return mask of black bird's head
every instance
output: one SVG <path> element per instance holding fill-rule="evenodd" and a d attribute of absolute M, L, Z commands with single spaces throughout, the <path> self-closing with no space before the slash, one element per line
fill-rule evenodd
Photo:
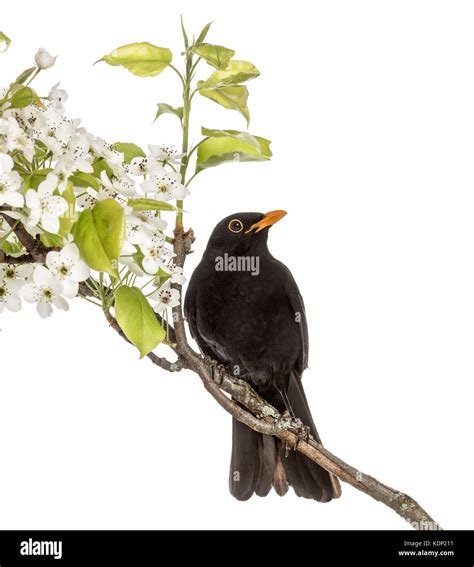
<path fill-rule="evenodd" d="M 286 212 L 282 210 L 276 210 L 265 214 L 261 213 L 247 212 L 236 213 L 228 216 L 218 223 L 211 234 L 208 244 L 207 251 L 213 251 L 226 252 L 230 254 L 244 254 L 261 249 L 266 246 L 267 237 L 269 228 L 286 215 Z"/>

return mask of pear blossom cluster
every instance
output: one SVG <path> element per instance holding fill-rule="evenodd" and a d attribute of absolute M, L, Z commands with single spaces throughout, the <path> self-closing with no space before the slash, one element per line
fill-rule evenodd
<path fill-rule="evenodd" d="M 31 104 L 18 108 L 11 104 L 7 89 L 0 89 L 0 256 L 9 255 L 8 263 L 0 263 L 0 310 L 18 311 L 24 302 L 35 304 L 40 317 L 48 317 L 55 309 L 68 310 L 68 300 L 77 296 L 80 286 L 95 274 L 82 258 L 71 228 L 80 213 L 107 199 L 113 199 L 123 208 L 125 216 L 125 236 L 118 265 L 120 277 L 143 278 L 139 287 L 150 286 L 143 291 L 157 313 L 179 304 L 179 292 L 172 287 L 173 283 L 184 283 L 183 271 L 173 263 L 174 254 L 165 233 L 167 224 L 159 210 L 130 207 L 131 200 L 144 199 L 165 202 L 184 199 L 189 193 L 181 181 L 177 170 L 183 156 L 170 146 L 150 145 L 147 153 L 140 151 L 140 155 L 127 157 L 113 145 L 89 133 L 78 119 L 69 118 L 64 107 L 69 95 L 57 83 L 46 97 L 36 97 Z M 15 231 L 18 226 L 53 249 L 47 253 L 44 264 L 25 261 L 27 251 L 22 246 Z M 38 72 L 55 64 L 55 58 L 41 48 L 35 58 Z"/>

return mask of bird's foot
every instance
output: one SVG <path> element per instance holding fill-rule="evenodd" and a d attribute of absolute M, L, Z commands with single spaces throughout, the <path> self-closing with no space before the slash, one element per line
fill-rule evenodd
<path fill-rule="evenodd" d="M 294 432 L 297 436 L 297 440 L 295 444 L 285 443 L 285 457 L 287 457 L 291 450 L 297 450 L 298 445 L 302 441 L 308 441 L 310 434 L 310 430 L 309 426 L 304 425 L 302 421 L 298 418 L 294 417 L 287 411 L 283 412 L 278 420 L 277 425 L 278 428 L 289 430 Z"/>
<path fill-rule="evenodd" d="M 298 437 L 298 440 L 295 447 L 295 450 L 298 445 L 298 443 L 302 441 L 306 442 L 310 439 L 309 438 L 311 432 L 309 426 L 303 424 L 303 423 L 299 418 L 295 418 L 294 420 L 294 424 L 296 428 L 296 433 Z"/>
<path fill-rule="evenodd" d="M 219 363 L 210 357 L 205 355 L 204 360 L 209 366 L 211 371 L 211 375 L 213 380 L 216 384 L 220 386 L 222 384 L 223 378 L 226 372 L 226 368 L 223 364 Z"/>

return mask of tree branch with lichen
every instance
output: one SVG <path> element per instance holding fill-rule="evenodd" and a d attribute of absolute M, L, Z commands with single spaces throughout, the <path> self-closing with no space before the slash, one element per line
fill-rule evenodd
<path fill-rule="evenodd" d="M 247 90 L 241 83 L 259 76 L 259 71 L 249 61 L 233 61 L 234 51 L 222 46 L 204 43 L 210 24 L 208 24 L 191 44 L 182 24 L 185 64 L 183 74 L 171 63 L 171 51 L 145 42 L 120 46 L 100 60 L 114 66 L 123 66 L 139 76 L 155 76 L 168 66 L 178 75 L 182 85 L 183 106 L 177 108 L 159 102 L 157 115 L 169 113 L 179 117 L 182 133 L 180 166 L 174 167 L 170 151 L 161 162 L 160 183 L 169 182 L 176 193 L 176 207 L 149 197 L 134 199 L 115 199 L 117 194 L 83 209 L 75 222 L 64 213 L 72 201 L 73 214 L 76 201 L 73 182 L 66 179 L 66 185 L 59 191 L 59 180 L 51 167 L 52 154 L 43 147 L 36 147 L 32 161 L 20 151 L 14 153 L 15 162 L 10 156 L 4 157 L 5 174 L 14 192 L 20 191 L 19 176 L 25 183 L 12 208 L 23 209 L 19 205 L 24 199 L 27 209 L 36 208 L 27 230 L 21 221 L 8 215 L 5 208 L 0 208 L 0 217 L 9 227 L 4 240 L 13 232 L 25 253 L 11 254 L 0 249 L 0 264 L 36 264 L 35 270 L 48 272 L 43 266 L 50 251 L 60 252 L 72 241 L 88 266 L 99 273 L 98 278 L 84 276 L 75 282 L 80 297 L 100 307 L 109 326 L 129 344 L 133 344 L 159 368 L 173 373 L 187 368 L 198 375 L 207 391 L 227 413 L 256 432 L 279 438 L 288 448 L 299 452 L 343 481 L 389 507 L 418 529 L 442 529 L 413 498 L 359 471 L 330 452 L 306 432 L 310 429 L 301 420 L 280 413 L 254 390 L 250 384 L 232 375 L 216 362 L 197 352 L 189 345 L 181 302 L 172 308 L 173 324 L 166 317 L 154 312 L 147 299 L 153 292 L 145 294 L 141 291 L 151 282 L 135 288 L 136 274 L 128 270 L 123 282 L 118 267 L 125 239 L 125 215 L 123 203 L 134 203 L 138 211 L 176 211 L 173 245 L 175 266 L 182 269 L 194 241 L 193 231 L 183 229 L 183 199 L 192 180 L 204 169 L 229 161 L 265 161 L 271 158 L 270 141 L 247 132 L 201 129 L 203 138 L 191 148 L 189 143 L 191 102 L 196 92 L 228 108 L 239 111 L 248 121 Z M 42 102 L 27 85 L 40 71 L 54 64 L 55 58 L 43 50 L 37 62 L 38 67 L 29 69 L 20 75 L 0 102 L 7 109 L 21 109 Z M 139 329 L 140 341 L 132 340 L 137 324 L 126 327 L 132 317 L 120 316 L 118 305 L 120 292 L 126 292 L 142 309 Z M 116 166 L 116 153 L 122 154 L 121 164 L 125 173 L 125 153 L 94 138 L 100 149 L 88 157 L 97 166 L 108 165 L 104 155 L 112 155 Z M 77 179 L 77 169 L 73 168 L 80 188 L 87 188 L 92 181 L 98 191 L 101 186 L 116 190 L 105 171 Z M 193 85 L 196 68 L 201 59 L 212 67 L 212 76 Z M 135 257 L 141 253 L 143 259 L 135 262 L 142 272 L 161 282 L 159 268 L 146 270 L 144 253 L 137 245 Z M 125 151 L 136 152 L 128 156 L 127 166 L 144 152 L 133 144 L 118 144 Z M 153 350 L 160 342 L 173 352 L 174 361 L 156 354 Z M 49 200 L 39 202 L 38 193 L 48 178 L 51 183 Z M 84 140 L 76 140 L 72 153 L 83 161 Z M 229 85 L 233 90 L 232 105 L 218 93 Z M 56 247 L 59 218 L 68 226 L 58 240 L 65 246 Z M 42 213 L 56 210 L 58 223 L 47 226 L 48 216 Z M 171 278 L 171 290 L 179 293 L 182 302 L 182 284 Z M 141 323 L 145 320 L 155 332 L 152 343 L 146 341 L 150 335 Z M 188 178 L 187 170 L 195 151 L 196 169 Z M 64 96 L 58 91 L 53 99 L 59 104 Z M 69 189 L 69 202 L 54 193 L 57 189 L 65 198 Z M 163 243 L 172 240 L 161 231 Z M 37 184 L 31 189 L 30 182 L 35 175 Z M 152 186 L 152 195 L 163 188 Z M 67 304 L 60 303 L 60 308 L 67 308 Z M 100 220 L 92 218 L 96 212 Z M 96 236 L 88 240 L 92 231 Z M 64 152 L 68 146 L 62 143 Z M 143 171 L 147 171 L 146 160 Z"/>

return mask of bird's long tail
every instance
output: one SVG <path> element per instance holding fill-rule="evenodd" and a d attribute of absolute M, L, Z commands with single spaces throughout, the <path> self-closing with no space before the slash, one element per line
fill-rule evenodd
<path fill-rule="evenodd" d="M 231 494 L 239 500 L 246 500 L 254 494 L 265 497 L 273 486 L 278 494 L 282 496 L 288 491 L 288 485 L 292 486 L 297 495 L 303 497 L 323 502 L 327 502 L 340 496 L 341 488 L 338 479 L 321 467 L 298 452 L 293 450 L 287 451 L 280 440 L 254 432 L 254 431 L 233 419 L 233 441 L 229 483 Z M 272 394 L 267 390 L 264 397 L 281 412 L 286 410 L 310 427 L 312 436 L 320 442 L 319 436 L 313 421 L 301 381 L 297 376 L 292 375 L 289 380 L 288 388 L 283 397 L 276 389 Z"/>

